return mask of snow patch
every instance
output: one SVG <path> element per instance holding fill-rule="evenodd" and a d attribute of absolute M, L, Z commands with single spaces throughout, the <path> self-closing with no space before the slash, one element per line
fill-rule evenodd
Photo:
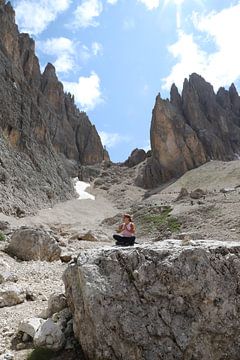
<path fill-rule="evenodd" d="M 87 192 L 86 191 L 87 188 L 90 187 L 90 184 L 82 181 L 79 181 L 78 178 L 75 178 L 74 181 L 74 186 L 76 191 L 79 196 L 78 198 L 79 200 L 88 199 L 95 200 L 95 196 Z"/>

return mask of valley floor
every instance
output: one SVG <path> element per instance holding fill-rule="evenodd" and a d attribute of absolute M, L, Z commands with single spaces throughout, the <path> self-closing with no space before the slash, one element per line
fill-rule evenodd
<path fill-rule="evenodd" d="M 64 250 L 76 254 L 85 249 L 114 245 L 112 235 L 116 226 L 121 220 L 121 216 L 125 211 L 133 212 L 138 230 L 138 242 L 140 243 L 160 240 L 166 237 L 171 238 L 178 238 L 178 233 L 187 233 L 192 241 L 199 239 L 212 239 L 225 241 L 240 240 L 240 234 L 240 173 L 240 161 L 226 163 L 213 161 L 197 169 L 190 171 L 175 182 L 166 187 L 147 191 L 138 188 L 133 185 L 134 170 L 125 168 L 109 169 L 110 182 L 107 191 L 96 186 L 89 191 L 95 195 L 96 200 L 72 200 L 56 205 L 51 209 L 40 210 L 36 215 L 18 219 L 0 214 L 0 220 L 9 222 L 10 232 L 21 226 L 42 226 L 53 231 L 59 239 Z M 18 278 L 17 285 L 29 290 L 33 295 L 35 301 L 26 301 L 18 306 L 0 308 L 0 355 L 6 351 L 15 352 L 11 342 L 16 334 L 18 323 L 22 320 L 30 317 L 39 315 L 47 306 L 46 302 L 52 292 L 63 290 L 62 274 L 67 265 L 59 261 L 51 263 L 38 261 L 22 262 L 10 257 L 3 251 L 7 242 L 0 242 L 0 266 L 13 272 Z M 189 193 L 198 188 L 204 189 L 205 195 L 199 199 L 192 199 L 189 195 L 176 202 L 176 199 L 182 187 L 186 188 Z M 79 234 L 87 233 L 88 231 L 92 232 L 99 241 L 92 241 L 76 240 Z M 26 351 L 18 351 L 15 356 L 16 360 L 26 359 Z M 162 216 L 162 208 L 168 211 L 166 216 Z M 171 224 L 178 225 L 171 228 Z M 118 180 L 114 179 L 115 174 Z M 160 209 L 158 213 L 155 209 Z"/>

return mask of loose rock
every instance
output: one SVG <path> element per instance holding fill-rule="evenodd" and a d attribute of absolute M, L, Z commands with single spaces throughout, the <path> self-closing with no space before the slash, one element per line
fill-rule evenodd
<path fill-rule="evenodd" d="M 36 333 L 34 337 L 34 345 L 37 347 L 47 348 L 56 351 L 63 349 L 64 345 L 65 339 L 64 335 L 60 328 L 60 326 L 52 321 L 52 319 L 49 319 L 43 323 L 40 327 Z"/>
<path fill-rule="evenodd" d="M 43 229 L 27 228 L 21 228 L 14 232 L 11 238 L 10 243 L 6 251 L 10 254 L 15 256 L 20 259 L 28 261 L 31 260 L 41 260 L 52 261 L 60 259 L 61 249 L 56 241 L 47 231 Z"/>
<path fill-rule="evenodd" d="M 15 285 L 11 284 L 2 284 L 4 285 L 0 285 L 0 307 L 4 307 L 7 306 L 7 307 L 16 305 L 21 303 L 24 302 L 26 294 L 24 290 L 21 288 Z"/>

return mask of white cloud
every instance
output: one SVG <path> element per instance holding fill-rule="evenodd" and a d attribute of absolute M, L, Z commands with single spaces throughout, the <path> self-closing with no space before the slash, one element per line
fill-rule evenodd
<path fill-rule="evenodd" d="M 122 142 L 126 142 L 129 141 L 129 138 L 125 136 L 121 135 L 117 133 L 110 133 L 103 131 L 99 131 L 99 134 L 103 145 L 109 148 L 111 148 L 117 145 Z"/>
<path fill-rule="evenodd" d="M 85 28 L 91 26 L 95 27 L 98 26 L 98 22 L 96 20 L 97 17 L 99 17 L 103 10 L 103 6 L 101 1 L 99 0 L 83 0 L 81 4 L 77 7 L 74 13 L 74 19 L 72 25 L 77 28 Z"/>
<path fill-rule="evenodd" d="M 107 0 L 107 4 L 108 3 L 112 5 L 115 5 L 118 1 L 119 0 Z"/>
<path fill-rule="evenodd" d="M 74 68 L 75 64 L 75 54 L 76 52 L 75 45 L 73 41 L 67 38 L 63 37 L 58 37 L 60 38 L 54 38 L 48 39 L 45 41 L 41 41 L 37 42 L 37 47 L 44 53 L 50 55 L 55 56 L 56 58 L 54 65 L 56 68 L 57 72 L 64 73 L 71 71 Z"/>
<path fill-rule="evenodd" d="M 145 143 L 147 144 L 144 146 L 143 145 L 143 150 L 145 150 L 145 152 L 149 152 L 147 151 L 151 150 L 151 146 L 149 141 Z"/>
<path fill-rule="evenodd" d="M 136 0 L 139 2 L 143 4 L 147 7 L 148 10 L 152 10 L 158 8 L 160 4 L 160 0 Z"/>
<path fill-rule="evenodd" d="M 190 73 L 196 72 L 203 75 L 203 69 L 205 70 L 207 54 L 199 48 L 199 47 L 195 42 L 192 34 L 187 34 L 182 31 L 179 31 L 178 36 L 178 41 L 172 45 L 168 47 L 168 51 L 172 54 L 174 58 L 178 59 L 178 62 L 173 66 L 169 75 L 165 78 L 163 80 L 164 83 L 163 88 L 169 90 L 173 82 L 181 89 L 184 78 L 188 77 Z"/>
<path fill-rule="evenodd" d="M 92 54 L 95 56 L 104 54 L 103 53 L 103 48 L 102 44 L 101 44 L 98 42 L 93 42 L 91 47 L 92 49 Z"/>
<path fill-rule="evenodd" d="M 239 17 L 240 19 L 240 3 L 218 12 L 212 12 L 203 16 L 195 14 L 193 18 L 193 23 L 197 31 L 204 35 L 206 41 L 212 40 L 217 50 L 210 52 L 205 52 L 192 34 L 187 34 L 179 30 L 177 42 L 167 48 L 170 52 L 178 61 L 172 68 L 170 74 L 163 80 L 165 89 L 169 89 L 173 81 L 181 88 L 183 79 L 193 72 L 197 72 L 203 76 L 214 85 L 215 89 L 221 86 L 227 85 L 239 79 L 240 75 L 240 49 L 237 45 L 239 40 L 240 26 Z"/>
<path fill-rule="evenodd" d="M 96 73 L 92 71 L 90 77 L 85 77 L 81 76 L 77 82 L 73 82 L 63 81 L 65 91 L 69 92 L 74 95 L 76 102 L 80 105 L 83 110 L 87 111 L 92 110 L 99 104 L 103 102 L 103 99 L 100 87 L 100 78 Z"/>
<path fill-rule="evenodd" d="M 42 41 L 37 41 L 37 48 L 43 53 L 56 58 L 53 63 L 56 68 L 57 72 L 62 73 L 66 73 L 73 70 L 79 69 L 79 64 L 81 63 L 85 64 L 89 59 L 90 57 L 94 56 L 101 55 L 103 51 L 103 48 L 101 44 L 97 42 L 93 42 L 90 49 L 85 45 L 78 42 L 75 43 L 73 40 L 63 37 L 53 38 Z"/>
<path fill-rule="evenodd" d="M 21 31 L 36 35 L 37 35 L 44 31 L 51 22 L 55 20 L 58 15 L 62 12 L 66 11 L 70 5 L 71 0 L 60 0 L 56 1 L 52 0 L 38 0 L 40 1 L 32 0 L 18 0 L 15 7 L 16 15 L 16 19 Z"/>

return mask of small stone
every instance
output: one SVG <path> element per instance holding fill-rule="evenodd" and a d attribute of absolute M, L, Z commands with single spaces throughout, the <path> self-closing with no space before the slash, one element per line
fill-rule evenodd
<path fill-rule="evenodd" d="M 193 199 L 199 199 L 205 196 L 206 194 L 207 193 L 203 190 L 199 188 L 200 189 L 197 189 L 193 191 L 190 193 L 190 197 Z"/>
<path fill-rule="evenodd" d="M 61 261 L 65 263 L 67 263 L 71 261 L 72 259 L 72 254 L 67 252 L 62 252 L 60 258 Z"/>
<path fill-rule="evenodd" d="M 13 360 L 14 359 L 14 355 L 11 353 L 9 352 L 5 354 L 4 357 L 5 360 Z"/>
<path fill-rule="evenodd" d="M 22 337 L 22 341 L 24 342 L 28 342 L 32 339 L 31 338 L 27 333 L 24 333 Z"/>
<path fill-rule="evenodd" d="M 45 347 L 53 350 L 56 351 L 62 350 L 65 342 L 65 338 L 63 333 L 61 330 L 60 326 L 52 321 L 52 319 L 49 319 L 43 323 L 40 327 L 36 333 L 34 337 L 34 345 L 37 347 Z M 51 336 L 53 340 L 49 345 L 50 339 L 49 335 L 50 336 Z"/>
<path fill-rule="evenodd" d="M 18 327 L 18 331 L 21 332 L 22 332 L 28 335 L 32 338 L 34 338 L 35 334 L 39 328 L 44 322 L 44 320 L 40 318 L 31 318 L 27 320 L 21 321 Z"/>
<path fill-rule="evenodd" d="M 48 302 L 48 315 L 49 317 L 53 315 L 54 314 L 59 312 L 67 307 L 67 303 L 66 299 L 65 294 L 59 293 L 54 293 L 50 295 Z"/>
<path fill-rule="evenodd" d="M 24 343 L 19 343 L 16 345 L 16 349 L 18 350 L 22 350 L 26 348 L 26 344 Z"/>
<path fill-rule="evenodd" d="M 9 306 L 13 306 L 21 303 L 24 302 L 25 296 L 25 291 L 21 288 L 15 285 L 4 284 L 0 286 L 0 308 L 2 307 Z"/>

